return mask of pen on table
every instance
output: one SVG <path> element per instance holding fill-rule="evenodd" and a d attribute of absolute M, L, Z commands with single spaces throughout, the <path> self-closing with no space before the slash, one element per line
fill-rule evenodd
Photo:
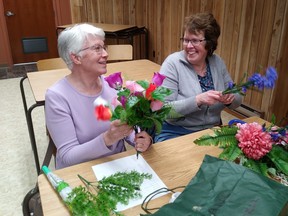
<path fill-rule="evenodd" d="M 138 132 L 139 134 L 139 130 L 140 128 L 139 127 L 135 125 L 133 128 L 134 128 L 135 134 L 135 136 Z M 135 150 L 137 151 L 136 156 L 138 160 L 139 154 L 141 154 L 141 151 Z"/>

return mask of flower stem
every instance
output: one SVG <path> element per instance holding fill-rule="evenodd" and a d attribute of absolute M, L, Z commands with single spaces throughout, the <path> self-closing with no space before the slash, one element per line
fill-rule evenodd
<path fill-rule="evenodd" d="M 135 132 L 135 136 L 138 132 L 138 126 L 136 125 L 134 125 L 133 128 Z M 139 154 L 143 153 L 142 152 L 137 150 L 136 154 L 137 160 L 139 156 Z"/>

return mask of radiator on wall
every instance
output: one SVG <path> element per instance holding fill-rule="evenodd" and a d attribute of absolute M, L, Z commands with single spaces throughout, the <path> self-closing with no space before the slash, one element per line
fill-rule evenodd
<path fill-rule="evenodd" d="M 225 108 L 225 111 L 231 114 L 232 115 L 236 116 L 236 117 L 241 119 L 250 117 L 255 116 L 257 116 L 261 118 L 264 118 L 265 112 L 256 109 L 252 107 L 245 104 L 241 104 L 238 108 L 234 109 Z"/>

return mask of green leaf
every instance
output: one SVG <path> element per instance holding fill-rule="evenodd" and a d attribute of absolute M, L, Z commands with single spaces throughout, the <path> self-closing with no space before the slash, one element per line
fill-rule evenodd
<path fill-rule="evenodd" d="M 231 146 L 227 146 L 219 156 L 219 158 L 226 160 L 233 161 L 235 161 L 242 153 L 241 149 L 236 145 L 229 145 Z"/>
<path fill-rule="evenodd" d="M 120 119 L 123 123 L 123 119 L 124 121 L 126 120 L 125 117 L 126 115 L 125 114 L 126 112 L 122 106 L 117 106 L 112 114 L 111 121 L 118 119 Z M 122 115 L 122 119 L 121 117 Z"/>
<path fill-rule="evenodd" d="M 130 94 L 130 90 L 126 88 L 127 89 L 122 90 L 117 93 L 118 97 L 123 96 L 125 96 L 127 98 Z"/>
<path fill-rule="evenodd" d="M 247 162 L 245 162 L 244 166 L 248 168 L 253 170 L 254 171 L 263 175 L 269 177 L 267 164 L 265 163 L 261 163 L 261 162 L 250 159 L 248 159 Z"/>
<path fill-rule="evenodd" d="M 232 145 L 237 145 L 238 143 L 237 139 L 235 138 L 236 132 L 237 134 L 238 127 L 230 127 L 226 126 L 228 127 L 223 127 L 219 129 L 215 129 L 214 131 L 214 135 L 204 135 L 201 137 L 195 140 L 194 143 L 198 145 L 205 145 L 207 146 L 212 145 L 216 146 L 225 147 Z"/>
<path fill-rule="evenodd" d="M 267 154 L 267 157 L 273 162 L 277 169 L 284 173 L 286 175 L 288 175 L 288 152 L 284 150 L 284 149 L 279 146 L 275 145 L 273 145 L 273 147 L 271 151 Z"/>
<path fill-rule="evenodd" d="M 170 89 L 165 88 L 161 86 L 159 87 L 152 92 L 152 98 L 156 100 L 159 100 L 163 102 L 166 96 L 170 95 L 172 93 Z"/>
<path fill-rule="evenodd" d="M 150 83 L 148 81 L 144 80 L 140 80 L 135 82 L 137 83 L 142 87 L 145 89 L 147 89 L 149 87 Z"/>
<path fill-rule="evenodd" d="M 126 109 L 132 109 L 132 107 L 136 105 L 140 100 L 138 97 L 134 96 L 131 96 L 127 98 L 126 107 Z"/>
<path fill-rule="evenodd" d="M 153 121 L 153 122 L 155 126 L 156 135 L 157 134 L 159 134 L 160 133 L 162 129 L 162 125 L 161 121 L 158 120 L 154 118 Z"/>

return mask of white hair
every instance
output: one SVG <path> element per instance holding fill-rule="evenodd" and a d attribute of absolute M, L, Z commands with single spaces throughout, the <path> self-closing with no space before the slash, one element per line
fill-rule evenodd
<path fill-rule="evenodd" d="M 77 24 L 72 27 L 69 27 L 62 31 L 58 37 L 58 51 L 59 55 L 64 61 L 67 65 L 70 70 L 73 66 L 70 58 L 70 54 L 72 53 L 76 54 L 81 50 L 83 45 L 87 40 L 87 39 L 90 35 L 100 37 L 103 41 L 105 38 L 105 33 L 102 29 L 89 24 L 83 23 L 85 24 Z"/>

